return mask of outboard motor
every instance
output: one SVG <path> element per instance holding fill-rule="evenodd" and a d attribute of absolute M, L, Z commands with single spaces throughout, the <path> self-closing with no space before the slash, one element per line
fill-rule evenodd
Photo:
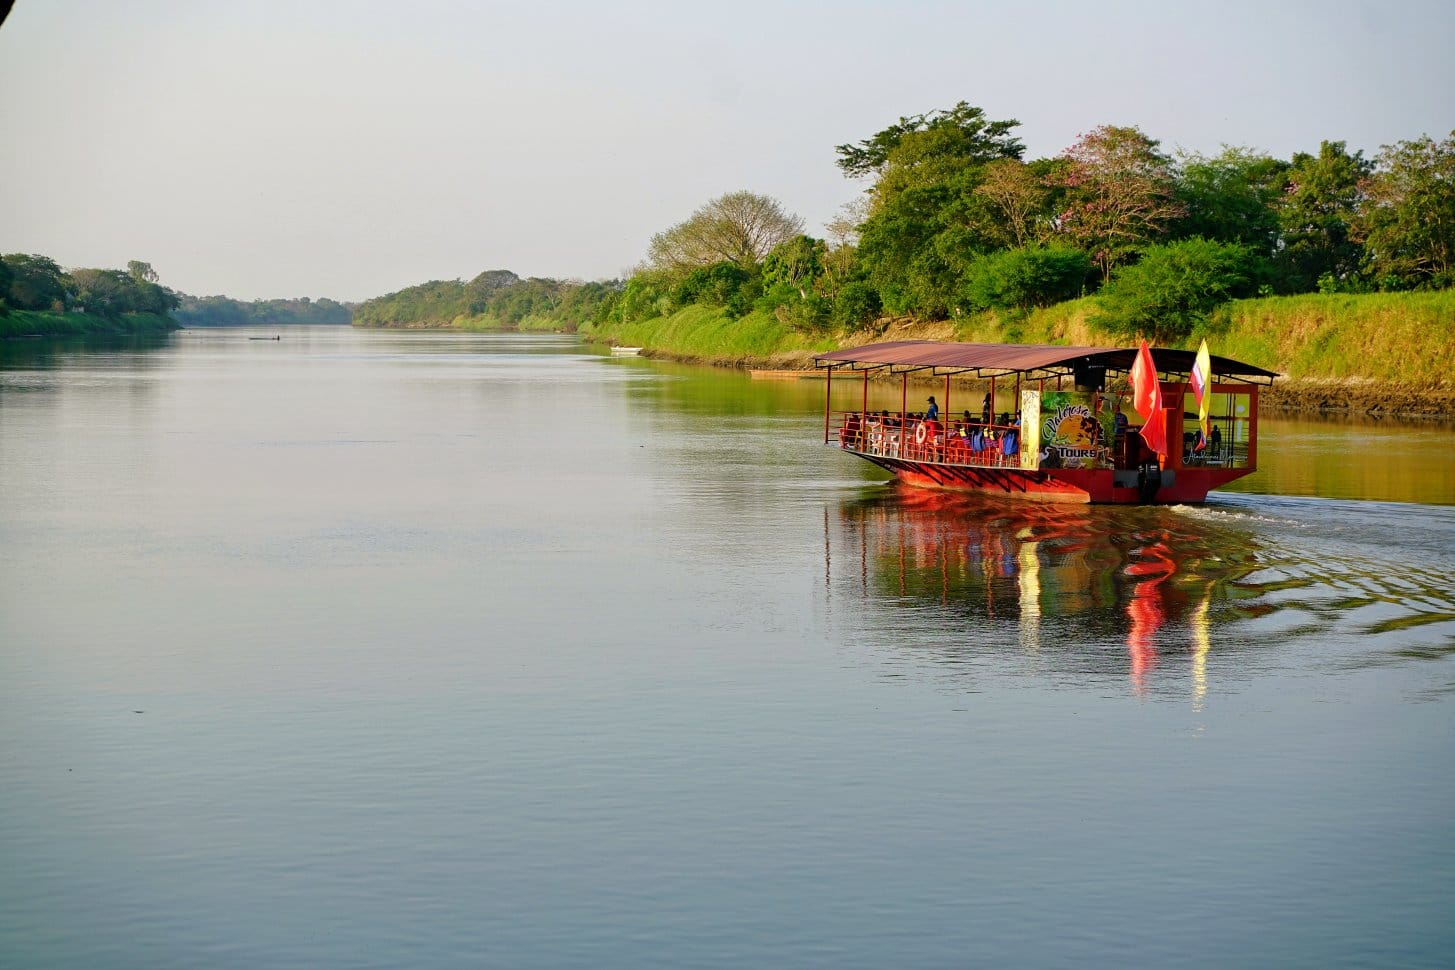
<path fill-rule="evenodd" d="M 1141 464 L 1138 470 L 1137 483 L 1140 503 L 1145 504 L 1152 502 L 1157 492 L 1162 486 L 1162 471 L 1158 462 L 1154 461 L 1149 461 Z"/>

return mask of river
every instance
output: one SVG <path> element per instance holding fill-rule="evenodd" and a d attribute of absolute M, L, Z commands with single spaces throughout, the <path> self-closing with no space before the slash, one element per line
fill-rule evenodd
<path fill-rule="evenodd" d="M 609 356 L 564 336 L 439 334 L 304 328 L 186 331 L 146 342 L 0 344 L 0 965 L 19 967 L 872 967 L 1158 965 L 1446 966 L 1455 943 L 1455 434 L 1448 427 L 1267 418 L 1257 473 L 1201 507 L 1045 508 L 890 487 L 873 467 L 822 445 L 823 385 Z"/>

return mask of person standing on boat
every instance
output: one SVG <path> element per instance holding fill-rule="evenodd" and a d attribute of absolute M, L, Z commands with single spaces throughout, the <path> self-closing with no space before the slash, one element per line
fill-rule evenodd
<path fill-rule="evenodd" d="M 925 416 L 925 420 L 938 420 L 939 409 L 934 395 L 927 398 L 928 407 Z"/>

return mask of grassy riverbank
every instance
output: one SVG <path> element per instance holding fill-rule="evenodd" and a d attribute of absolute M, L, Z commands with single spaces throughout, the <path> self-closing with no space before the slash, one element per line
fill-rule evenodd
<path fill-rule="evenodd" d="M 8 314 L 0 317 L 0 338 L 13 338 L 38 336 L 124 335 L 168 332 L 179 329 L 179 325 L 169 317 L 151 313 L 125 313 L 113 316 L 81 313 L 56 313 L 18 310 L 11 310 Z"/>
<path fill-rule="evenodd" d="M 1266 399 L 1270 405 L 1297 408 L 1455 415 L 1455 290 L 1425 293 L 1321 294 L 1241 300 L 1224 304 L 1184 346 L 1193 350 L 1204 335 L 1216 354 L 1257 364 L 1283 374 Z M 692 305 L 666 317 L 583 328 L 582 334 L 598 342 L 640 346 L 655 355 L 739 367 L 808 368 L 814 352 L 888 339 L 930 339 L 992 342 L 1100 345 L 1123 343 L 1096 328 L 1097 298 L 1089 297 L 1018 315 L 978 314 L 941 322 L 883 321 L 876 327 L 849 335 L 805 335 L 760 311 L 734 320 L 723 310 Z"/>

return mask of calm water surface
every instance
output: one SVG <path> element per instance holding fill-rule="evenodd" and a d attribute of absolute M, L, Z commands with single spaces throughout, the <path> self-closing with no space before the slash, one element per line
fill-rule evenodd
<path fill-rule="evenodd" d="M 605 357 L 565 337 L 378 333 L 299 327 L 275 342 L 246 340 L 273 331 L 191 331 L 145 345 L 0 344 L 0 967 L 104 967 L 1351 966 L 1448 966 L 1455 934 L 1455 439 L 1450 429 L 1285 420 L 1265 424 L 1262 472 L 1202 508 L 1037 508 L 892 488 L 868 465 L 820 446 L 823 386 Z"/>

